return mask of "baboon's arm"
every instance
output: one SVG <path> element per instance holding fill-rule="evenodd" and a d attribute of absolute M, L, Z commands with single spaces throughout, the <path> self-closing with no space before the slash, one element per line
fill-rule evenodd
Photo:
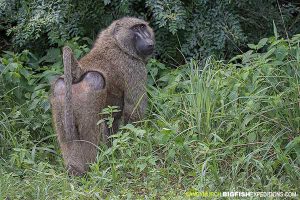
<path fill-rule="evenodd" d="M 124 122 L 127 123 L 133 122 L 141 120 L 144 116 L 146 111 L 147 103 L 147 95 L 145 85 L 141 84 L 129 84 L 134 87 L 126 87 L 126 89 L 124 93 L 124 111 L 123 109 Z"/>

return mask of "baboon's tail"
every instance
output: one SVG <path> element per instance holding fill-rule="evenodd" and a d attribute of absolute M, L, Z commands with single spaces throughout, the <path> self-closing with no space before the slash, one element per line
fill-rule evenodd
<path fill-rule="evenodd" d="M 77 64 L 72 52 L 71 48 L 67 46 L 63 48 L 63 55 L 64 73 L 65 87 L 65 102 L 64 107 L 65 105 L 64 111 L 65 109 L 64 118 L 64 127 L 66 135 L 66 137 L 65 135 L 67 141 L 71 141 L 76 139 L 77 135 L 75 132 L 75 127 L 73 111 L 72 92 L 72 84 L 73 80 L 72 73 L 72 68 Z"/>

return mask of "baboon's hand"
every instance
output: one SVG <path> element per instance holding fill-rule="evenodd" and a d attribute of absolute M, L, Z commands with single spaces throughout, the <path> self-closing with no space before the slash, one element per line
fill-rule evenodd
<path fill-rule="evenodd" d="M 123 110 L 124 119 L 125 123 L 128 123 L 137 121 L 141 120 L 144 116 L 146 111 L 147 103 L 147 95 L 146 91 L 145 86 L 141 84 L 139 85 L 134 85 L 132 84 L 133 87 L 129 88 L 129 86 L 126 91 L 125 89 L 124 100 L 124 112 Z"/>

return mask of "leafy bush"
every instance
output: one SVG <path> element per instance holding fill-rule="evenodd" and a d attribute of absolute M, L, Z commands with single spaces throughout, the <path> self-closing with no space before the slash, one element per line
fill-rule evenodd
<path fill-rule="evenodd" d="M 150 21 L 155 30 L 157 42 L 157 56 L 174 65 L 185 63 L 185 59 L 202 59 L 214 54 L 218 58 L 227 58 L 245 49 L 247 43 L 257 42 L 260 38 L 270 36 L 274 20 L 281 35 L 291 34 L 300 32 L 299 18 L 300 9 L 297 3 L 281 1 L 277 5 L 277 0 L 261 1 L 257 0 L 245 1 L 212 1 L 202 0 L 194 1 L 174 0 L 143 0 L 135 1 L 131 0 L 119 1 L 114 0 L 94 1 L 90 0 L 86 1 L 64 1 L 60 0 L 50 1 L 39 0 L 35 1 L 13 0 L 2 0 L 0 8 L 0 34 L 4 35 L 4 31 L 10 36 L 16 49 L 30 48 L 40 53 L 42 48 L 47 50 L 49 46 L 56 47 L 59 42 L 69 40 L 76 36 L 94 38 L 98 31 L 110 24 L 113 19 L 128 15 L 141 17 Z"/>

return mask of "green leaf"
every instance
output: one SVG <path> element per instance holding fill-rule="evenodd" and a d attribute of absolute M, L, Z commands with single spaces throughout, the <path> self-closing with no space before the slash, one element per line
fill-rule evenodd
<path fill-rule="evenodd" d="M 10 71 L 14 71 L 18 68 L 19 64 L 17 63 L 9 63 L 7 66 L 8 70 Z"/>
<path fill-rule="evenodd" d="M 18 83 L 20 81 L 21 75 L 20 74 L 16 72 L 12 72 L 12 79 L 14 83 Z"/>
<path fill-rule="evenodd" d="M 288 54 L 288 48 L 284 46 L 279 46 L 281 47 L 278 47 L 274 53 L 275 53 L 277 61 L 283 61 Z"/>
<path fill-rule="evenodd" d="M 253 50 L 251 50 L 247 51 L 247 52 L 243 54 L 242 61 L 243 65 L 244 64 L 249 62 L 251 57 L 252 57 Z"/>
<path fill-rule="evenodd" d="M 99 125 L 104 122 L 105 122 L 105 119 L 102 119 L 98 121 L 97 124 L 98 125 Z"/>
<path fill-rule="evenodd" d="M 45 62 L 48 63 L 54 63 L 60 61 L 61 57 L 61 53 L 59 48 L 50 48 L 47 52 L 47 54 L 39 60 L 39 63 Z"/>
<path fill-rule="evenodd" d="M 22 74 L 25 78 L 28 78 L 30 75 L 29 71 L 23 68 L 19 71 L 21 75 Z"/>
<path fill-rule="evenodd" d="M 256 133 L 254 132 L 250 132 L 252 133 L 249 133 L 247 137 L 249 142 L 254 142 L 256 139 Z"/>
<path fill-rule="evenodd" d="M 249 71 L 244 72 L 242 75 L 241 75 L 243 80 L 245 81 L 248 77 L 249 75 Z"/>
<path fill-rule="evenodd" d="M 169 160 L 170 159 L 174 159 L 176 153 L 175 149 L 171 148 L 170 150 L 169 148 L 168 155 Z"/>
<path fill-rule="evenodd" d="M 263 56 L 264 59 L 266 59 L 270 57 L 272 54 L 273 56 L 274 51 L 275 53 L 276 48 L 272 48 L 266 52 Z"/>
<path fill-rule="evenodd" d="M 111 3 L 111 0 L 104 0 L 104 5 L 107 5 Z"/>
<path fill-rule="evenodd" d="M 137 167 L 138 167 L 140 172 L 144 170 L 146 168 L 147 164 L 145 163 L 141 163 L 143 164 L 138 164 Z"/>
<path fill-rule="evenodd" d="M 268 40 L 268 38 L 265 38 L 261 39 L 257 45 L 257 50 L 260 49 L 265 46 Z"/>
<path fill-rule="evenodd" d="M 162 134 L 170 134 L 174 131 L 172 129 L 164 128 L 160 131 Z"/>
<path fill-rule="evenodd" d="M 292 148 L 293 150 L 296 146 L 300 146 L 300 136 L 298 136 L 296 137 L 286 145 L 285 150 L 286 148 L 285 153 L 288 153 Z"/>
<path fill-rule="evenodd" d="M 155 166 L 156 164 L 157 159 L 155 157 L 151 157 L 148 161 L 151 165 Z"/>
<path fill-rule="evenodd" d="M 183 146 L 184 140 L 185 139 L 181 136 L 179 136 L 175 138 L 175 141 L 177 145 L 182 146 Z"/>
<path fill-rule="evenodd" d="M 241 125 L 241 126 L 244 130 L 245 128 L 248 124 L 255 116 L 256 115 L 247 115 L 244 119 L 244 120 Z"/>
<path fill-rule="evenodd" d="M 251 44 L 247 44 L 247 46 L 251 49 L 257 50 L 255 49 L 257 49 L 257 45 Z"/>
<path fill-rule="evenodd" d="M 74 51 L 74 55 L 77 59 L 80 58 L 80 57 L 83 53 L 83 51 L 79 49 L 75 49 Z"/>
<path fill-rule="evenodd" d="M 274 21 L 273 19 L 273 30 L 276 41 L 278 38 L 278 34 L 276 25 Z"/>

